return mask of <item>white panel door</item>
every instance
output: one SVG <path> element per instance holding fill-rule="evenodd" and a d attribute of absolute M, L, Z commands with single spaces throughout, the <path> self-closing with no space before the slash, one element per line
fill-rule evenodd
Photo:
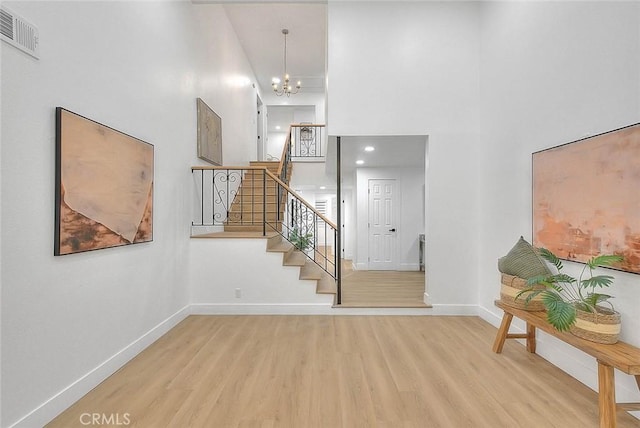
<path fill-rule="evenodd" d="M 397 270 L 396 252 L 397 230 L 397 219 L 395 218 L 397 214 L 396 188 L 396 181 L 392 179 L 369 179 L 369 261 L 368 265 L 370 270 Z"/>

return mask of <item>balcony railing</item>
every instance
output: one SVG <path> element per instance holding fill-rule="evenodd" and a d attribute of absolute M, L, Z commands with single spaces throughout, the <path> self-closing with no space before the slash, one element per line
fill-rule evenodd
<path fill-rule="evenodd" d="M 290 147 L 291 153 L 291 157 L 297 160 L 301 159 L 315 160 L 319 160 L 324 158 L 326 154 L 326 150 L 324 142 L 324 125 L 314 124 L 292 124 L 290 128 L 290 139 L 291 143 Z"/>

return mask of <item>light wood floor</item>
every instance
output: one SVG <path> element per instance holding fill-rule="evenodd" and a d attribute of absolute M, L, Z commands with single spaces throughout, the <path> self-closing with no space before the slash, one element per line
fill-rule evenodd
<path fill-rule="evenodd" d="M 425 273 L 416 271 L 353 271 L 350 260 L 343 260 L 342 279 L 342 307 L 401 307 L 424 308 L 429 307 L 424 303 L 425 281 Z"/>
<path fill-rule="evenodd" d="M 294 428 L 355 428 L 359 427 L 412 428 L 436 427 L 451 428 L 512 428 L 521 427 L 596 428 L 598 424 L 597 394 L 538 356 L 530 354 L 517 341 L 507 341 L 502 355 L 490 351 L 497 330 L 477 317 L 341 316 L 190 316 L 180 324 L 48 425 L 48 427 L 83 427 L 79 419 L 83 413 L 126 414 L 131 427 Z M 619 428 L 638 427 L 638 420 L 620 411 L 618 415 Z"/>

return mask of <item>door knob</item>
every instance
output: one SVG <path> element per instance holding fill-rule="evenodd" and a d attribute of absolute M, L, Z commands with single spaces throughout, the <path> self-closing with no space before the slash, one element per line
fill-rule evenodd
<path fill-rule="evenodd" d="M 396 232 L 396 229 L 394 228 L 389 230 L 391 232 Z"/>

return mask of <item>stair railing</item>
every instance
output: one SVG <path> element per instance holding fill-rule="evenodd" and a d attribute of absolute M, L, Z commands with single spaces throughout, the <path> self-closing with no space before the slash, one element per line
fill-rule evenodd
<path fill-rule="evenodd" d="M 290 242 L 308 258 L 333 278 L 337 279 L 337 255 L 338 235 L 336 225 L 315 209 L 276 175 L 264 167 L 193 166 L 191 169 L 194 180 L 194 212 L 192 220 L 192 229 L 201 230 L 205 233 L 216 232 L 231 229 L 236 226 L 252 226 L 264 236 L 269 232 L 276 232 Z"/>
<path fill-rule="evenodd" d="M 277 218 L 273 222 L 268 216 L 265 223 L 267 231 L 275 231 L 291 243 L 309 259 L 326 272 L 334 279 L 338 277 L 337 266 L 337 244 L 338 234 L 337 227 L 334 223 L 319 212 L 286 184 L 272 173 L 266 169 L 267 182 L 271 181 L 275 183 L 278 196 Z"/>

